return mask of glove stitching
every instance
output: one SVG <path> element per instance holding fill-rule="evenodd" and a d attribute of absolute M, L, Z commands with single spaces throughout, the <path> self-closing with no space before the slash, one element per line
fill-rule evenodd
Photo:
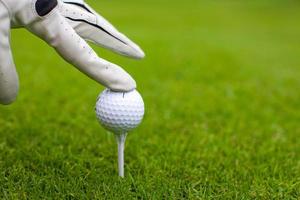
<path fill-rule="evenodd" d="M 82 22 L 90 25 L 94 27 L 99 29 L 104 32 L 108 35 L 114 38 L 120 42 L 126 45 L 128 45 L 127 43 L 114 35 L 102 27 L 100 25 L 89 22 L 83 19 L 72 18 L 70 17 L 64 17 L 72 21 Z"/>
<path fill-rule="evenodd" d="M 81 4 L 73 2 L 64 2 L 65 4 L 69 4 L 74 5 L 80 7 L 90 13 L 93 14 L 93 12 L 88 9 L 84 4 Z"/>
<path fill-rule="evenodd" d="M 5 2 L 5 1 L 0 0 L 0 1 L 4 6 L 4 8 L 5 6 L 7 10 L 10 18 L 11 19 L 13 15 L 12 16 L 12 12 L 9 7 Z"/>

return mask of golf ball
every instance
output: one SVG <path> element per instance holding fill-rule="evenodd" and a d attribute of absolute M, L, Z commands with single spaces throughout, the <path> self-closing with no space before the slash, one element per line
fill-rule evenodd
<path fill-rule="evenodd" d="M 144 103 L 142 98 L 140 94 L 135 90 L 128 92 L 115 92 L 106 88 L 99 96 L 97 101 L 95 110 L 98 119 L 102 126 L 106 129 L 114 133 L 118 134 L 127 133 L 137 127 L 141 122 L 143 118 L 144 114 Z"/>

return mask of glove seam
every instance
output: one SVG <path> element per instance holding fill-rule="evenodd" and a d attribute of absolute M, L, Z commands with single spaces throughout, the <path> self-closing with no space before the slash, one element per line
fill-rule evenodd
<path fill-rule="evenodd" d="M 9 7 L 6 3 L 5 1 L 1 0 L 0 1 L 4 6 L 7 10 L 8 12 L 8 16 L 9 14 L 10 19 L 12 19 L 12 12 L 9 8 Z"/>

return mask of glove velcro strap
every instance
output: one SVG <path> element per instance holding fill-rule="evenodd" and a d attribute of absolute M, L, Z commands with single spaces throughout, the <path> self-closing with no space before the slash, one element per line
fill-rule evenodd
<path fill-rule="evenodd" d="M 44 16 L 51 12 L 57 5 L 57 0 L 37 0 L 35 6 L 36 12 L 37 12 L 39 16 Z"/>

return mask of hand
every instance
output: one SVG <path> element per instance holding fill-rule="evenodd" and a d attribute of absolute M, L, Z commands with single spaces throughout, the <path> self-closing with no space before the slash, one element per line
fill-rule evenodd
<path fill-rule="evenodd" d="M 115 91 L 129 91 L 135 89 L 136 84 L 132 77 L 121 68 L 116 65 L 98 57 L 97 55 L 85 41 L 85 40 L 93 42 L 98 45 L 109 49 L 117 53 L 133 58 L 140 59 L 144 57 L 144 53 L 139 47 L 118 31 L 107 21 L 81 0 L 0 0 L 0 104 L 9 104 L 14 101 L 18 93 L 18 76 L 14 64 L 10 47 L 9 34 L 10 36 L 10 28 L 25 28 L 45 41 L 51 46 L 67 61 L 73 65 L 82 72 L 101 84 Z"/>

